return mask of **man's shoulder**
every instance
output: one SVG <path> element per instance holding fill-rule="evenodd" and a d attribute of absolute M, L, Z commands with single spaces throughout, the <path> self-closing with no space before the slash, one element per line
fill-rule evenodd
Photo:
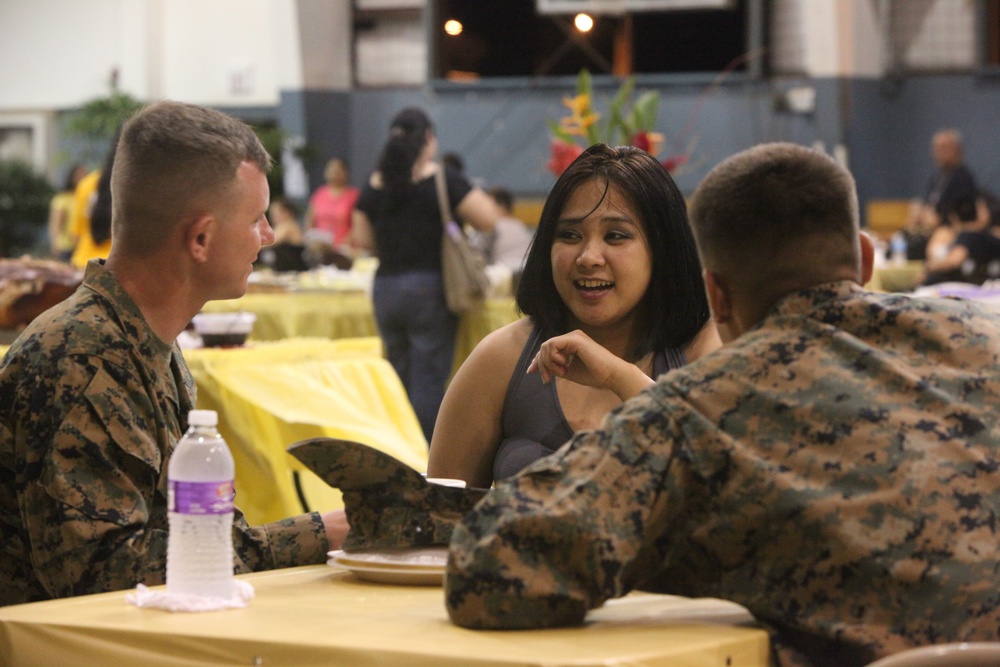
<path fill-rule="evenodd" d="M 75 355 L 101 357 L 116 363 L 125 363 L 128 357 L 128 338 L 120 323 L 120 319 L 113 305 L 98 294 L 89 291 L 79 291 L 68 299 L 41 314 L 22 333 L 11 347 L 7 355 L 12 360 L 30 361 L 38 369 L 53 368 L 56 360 Z"/>

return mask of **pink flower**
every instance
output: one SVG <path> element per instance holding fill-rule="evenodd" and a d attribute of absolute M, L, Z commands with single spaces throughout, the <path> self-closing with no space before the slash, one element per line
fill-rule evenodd
<path fill-rule="evenodd" d="M 673 171 L 687 162 L 689 158 L 689 154 L 685 153 L 672 156 L 662 161 L 663 166 L 667 171 L 672 173 Z"/>
<path fill-rule="evenodd" d="M 565 171 L 568 167 L 584 150 L 581 146 L 563 141 L 559 139 L 552 139 L 550 146 L 551 150 L 547 168 L 558 177 Z"/>

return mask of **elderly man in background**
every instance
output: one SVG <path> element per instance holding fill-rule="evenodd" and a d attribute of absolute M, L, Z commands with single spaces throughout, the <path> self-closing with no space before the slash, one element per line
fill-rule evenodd
<path fill-rule="evenodd" d="M 931 154 L 936 165 L 936 169 L 928 181 L 922 202 L 912 208 L 911 217 L 904 231 L 907 239 L 907 254 L 910 259 L 925 260 L 925 250 L 929 237 L 938 226 L 947 223 L 949 215 L 958 202 L 967 199 L 976 199 L 981 195 L 974 175 L 964 163 L 962 137 L 958 130 L 949 128 L 940 130 L 933 135 L 931 143 Z M 985 224 L 988 211 L 983 203 L 980 213 Z"/>
<path fill-rule="evenodd" d="M 93 260 L 87 267 L 83 284 L 72 296 L 35 319 L 14 343 L 0 364 L 0 605 L 164 583 L 167 536 L 167 468 L 174 446 L 187 427 L 187 412 L 195 406 L 195 385 L 175 340 L 207 300 L 241 297 L 261 245 L 274 240 L 267 218 L 269 156 L 249 126 L 216 111 L 174 102 L 159 102 L 144 109 L 128 122 L 121 135 L 112 177 L 114 245 L 107 260 Z M 237 510 L 233 526 L 235 571 L 241 572 L 321 562 L 346 531 L 342 513 L 303 515 L 252 529 Z"/>
<path fill-rule="evenodd" d="M 683 595 L 719 597 L 741 603 L 770 631 L 779 664 L 855 666 L 912 646 L 942 642 L 1000 639 L 1000 596 L 996 591 L 1000 544 L 996 524 L 1000 498 L 1000 315 L 977 303 L 865 292 L 873 257 L 872 240 L 860 234 L 854 182 L 849 173 L 824 154 L 790 144 L 767 144 L 743 152 L 714 167 L 694 193 L 690 211 L 713 315 L 727 345 L 642 387 L 627 367 L 576 332 L 548 341 L 535 361 L 544 373 L 611 387 L 622 396 L 636 395 L 607 417 L 601 429 L 579 433 L 559 451 L 495 487 L 453 532 L 446 582 L 447 611 L 457 624 L 473 628 L 528 628 L 580 623 L 587 611 L 636 588 Z"/>

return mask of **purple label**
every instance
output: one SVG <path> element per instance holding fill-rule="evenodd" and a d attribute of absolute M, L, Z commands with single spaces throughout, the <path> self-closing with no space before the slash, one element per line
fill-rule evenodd
<path fill-rule="evenodd" d="M 225 514 L 233 511 L 234 490 L 232 481 L 214 482 L 191 482 L 169 481 L 168 511 L 177 513 L 199 515 Z"/>

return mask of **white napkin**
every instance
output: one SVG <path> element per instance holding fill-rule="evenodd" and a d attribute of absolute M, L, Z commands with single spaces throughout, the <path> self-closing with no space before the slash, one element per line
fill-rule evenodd
<path fill-rule="evenodd" d="M 247 606 L 254 596 L 254 588 L 248 583 L 241 580 L 234 580 L 233 593 L 229 598 L 210 597 L 186 594 L 171 594 L 164 590 L 152 590 L 142 584 L 138 584 L 135 592 L 126 595 L 126 602 L 139 607 L 157 608 L 172 611 L 198 612 L 232 608 L 242 608 Z"/>

